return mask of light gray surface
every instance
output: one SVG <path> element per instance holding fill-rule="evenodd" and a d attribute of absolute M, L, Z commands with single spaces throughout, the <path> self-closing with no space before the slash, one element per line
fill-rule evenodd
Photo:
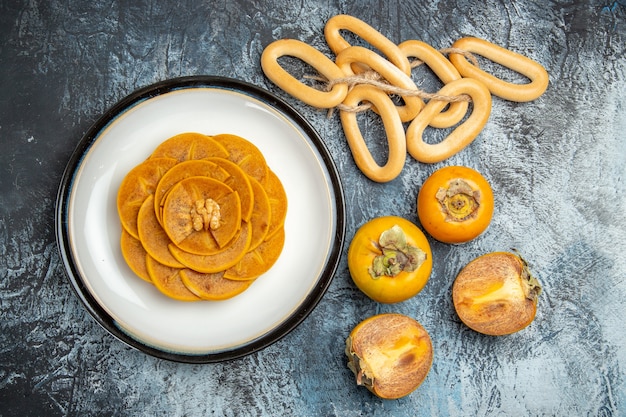
<path fill-rule="evenodd" d="M 3 92 L 0 101 L 0 415 L 171 415 L 486 416 L 507 415 L 618 416 L 626 411 L 626 368 L 624 227 L 626 146 L 626 4 L 622 1 L 554 2 L 532 1 L 370 2 L 319 1 L 283 2 L 109 2 L 96 0 L 63 2 L 31 1 L 4 2 L 0 7 L 0 81 Z M 346 248 L 357 227 L 375 216 L 394 214 L 417 222 L 415 199 L 420 186 L 430 173 L 443 165 L 466 165 L 479 170 L 492 182 L 496 200 L 494 220 L 486 234 L 465 245 L 449 246 L 431 240 L 435 266 L 429 284 L 415 299 L 396 305 L 381 305 L 367 299 L 351 283 L 344 254 L 330 290 L 305 322 L 279 342 L 258 353 L 232 362 L 209 365 L 186 365 L 158 360 L 124 346 L 101 329 L 83 308 L 66 279 L 57 252 L 54 233 L 54 199 L 64 166 L 83 133 L 106 109 L 133 90 L 167 78 L 198 74 L 229 76 L 259 85 L 286 99 L 314 125 L 330 149 L 344 182 L 348 212 Z M 356 171 L 336 115 L 331 118 L 285 95 L 264 77 L 259 64 L 261 51 L 272 40 L 291 37 L 310 43 L 331 57 L 322 33 L 326 20 L 339 12 L 354 15 L 371 24 L 396 43 L 415 38 L 443 49 L 462 36 L 478 36 L 533 58 L 547 68 L 551 80 L 546 94 L 531 103 L 517 104 L 494 98 L 492 117 L 478 139 L 466 150 L 444 162 L 427 166 L 409 158 L 401 176 L 389 184 L 374 184 Z M 344 340 L 352 327 L 373 313 L 397 311 L 417 318 L 431 334 L 435 350 L 434 366 L 420 390 L 399 401 L 381 401 L 355 385 L 343 357 Z M 478 335 L 460 324 L 451 304 L 450 289 L 457 271 L 473 258 L 487 252 L 519 249 L 544 287 L 535 323 L 518 334 L 499 338 Z M 369 133 L 379 132 L 377 119 L 371 118 Z"/>

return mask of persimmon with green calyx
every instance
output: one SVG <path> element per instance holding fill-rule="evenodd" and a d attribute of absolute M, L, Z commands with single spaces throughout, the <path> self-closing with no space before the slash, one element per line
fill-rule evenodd
<path fill-rule="evenodd" d="M 455 309 L 462 322 L 470 328 L 480 333 L 496 336 L 511 334 L 526 328 L 534 319 L 536 315 L 538 298 L 542 290 L 541 286 L 536 278 L 530 272 L 526 261 L 517 254 L 506 252 L 493 252 L 481 256 L 468 263 L 459 273 L 454 282 L 452 290 L 453 302 Z"/>
<path fill-rule="evenodd" d="M 373 219 L 361 226 L 357 231 L 349 246 L 348 255 L 348 263 L 350 274 L 356 286 L 371 299 L 383 303 L 395 303 L 407 300 L 420 292 L 428 281 L 432 270 L 432 252 L 426 236 L 415 224 L 403 218 L 395 216 L 386 216 Z"/>
<path fill-rule="evenodd" d="M 348 368 L 354 373 L 357 385 L 365 386 L 370 392 L 383 399 L 397 399 L 408 395 L 420 386 L 429 372 L 433 361 L 433 347 L 429 334 L 419 322 L 405 315 L 394 313 L 385 313 L 368 318 L 357 325 L 351 332 L 347 339 L 345 352 L 348 358 Z"/>
<path fill-rule="evenodd" d="M 420 189 L 417 200 L 417 213 L 421 224 L 428 233 L 435 239 L 443 243 L 458 244 L 467 242 L 477 237 L 485 231 L 489 225 L 493 216 L 494 204 L 493 192 L 489 183 L 479 172 L 468 167 L 460 166 L 447 166 L 436 171 L 428 177 Z"/>

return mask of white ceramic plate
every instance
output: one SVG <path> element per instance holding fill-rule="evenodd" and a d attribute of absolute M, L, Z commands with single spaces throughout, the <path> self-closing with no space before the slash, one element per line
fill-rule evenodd
<path fill-rule="evenodd" d="M 104 328 L 122 341 L 151 355 L 177 361 L 202 363 L 231 359 L 259 350 L 284 336 L 307 316 L 323 296 L 336 270 L 342 248 L 345 229 L 343 193 L 336 169 L 325 146 L 313 128 L 291 107 L 266 91 L 246 83 L 226 78 L 200 76 L 175 79 L 150 86 L 131 94 L 106 113 L 83 138 L 69 162 L 60 187 L 57 202 L 57 240 L 68 275 L 77 293 L 89 311 Z M 288 197 L 288 211 L 285 223 L 286 240 L 282 254 L 271 270 L 258 279 L 243 293 L 229 300 L 217 302 L 179 302 L 161 295 L 155 287 L 136 277 L 126 265 L 119 247 L 121 228 L 116 208 L 117 189 L 128 171 L 147 158 L 156 146 L 173 135 L 190 131 L 212 134 L 232 133 L 250 140 L 263 152 L 269 166 L 282 181 Z"/>

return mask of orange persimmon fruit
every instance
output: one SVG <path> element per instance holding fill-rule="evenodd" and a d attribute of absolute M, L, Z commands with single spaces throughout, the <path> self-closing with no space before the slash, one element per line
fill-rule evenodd
<path fill-rule="evenodd" d="M 461 321 L 470 328 L 482 334 L 497 336 L 515 333 L 527 327 L 534 319 L 536 315 L 538 298 L 541 292 L 541 287 L 538 281 L 530 272 L 526 261 L 517 254 L 506 252 L 493 252 L 481 256 L 468 263 L 458 274 L 453 284 L 452 293 L 454 307 Z"/>
<path fill-rule="evenodd" d="M 437 170 L 427 178 L 419 191 L 417 201 L 417 214 L 423 228 L 435 239 L 441 242 L 455 244 L 463 243 L 474 239 L 486 230 L 492 219 L 494 207 L 494 198 L 490 184 L 480 173 L 473 169 L 463 166 L 449 166 Z"/>
<path fill-rule="evenodd" d="M 383 399 L 396 399 L 406 396 L 419 387 L 426 378 L 431 368 L 433 360 L 433 346 L 429 335 L 422 325 L 414 319 L 403 314 L 391 313 L 385 313 L 370 317 L 357 325 L 346 339 L 346 347 L 345 352 L 348 358 L 348 368 L 354 373 L 357 385 L 365 386 L 370 392 Z"/>
<path fill-rule="evenodd" d="M 348 265 L 350 274 L 357 287 L 370 298 L 381 303 L 395 303 L 407 300 L 420 292 L 428 281 L 432 270 L 432 254 L 430 246 L 423 232 L 413 223 L 403 218 L 395 216 L 385 216 L 372 219 L 358 229 L 350 244 L 348 251 Z"/>

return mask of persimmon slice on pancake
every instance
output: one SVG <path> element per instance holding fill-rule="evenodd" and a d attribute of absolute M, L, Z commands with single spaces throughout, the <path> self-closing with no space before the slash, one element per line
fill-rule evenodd
<path fill-rule="evenodd" d="M 224 278 L 235 280 L 249 280 L 254 279 L 268 271 L 275 263 L 278 259 L 282 251 L 285 240 L 285 235 L 284 228 L 280 228 L 270 239 L 263 242 L 255 249 L 246 253 L 242 259 L 235 265 L 225 271 Z"/>
<path fill-rule="evenodd" d="M 217 180 L 223 182 L 228 178 L 230 174 L 218 165 L 212 162 L 205 160 L 189 160 L 180 162 L 165 173 L 157 185 L 154 195 L 154 208 L 158 221 L 162 222 L 162 208 L 166 195 L 174 185 L 184 179 L 195 176 L 203 176 L 216 179 Z"/>
<path fill-rule="evenodd" d="M 198 301 L 201 299 L 189 290 L 184 284 L 181 278 L 180 273 L 181 269 L 168 267 L 159 263 L 147 254 L 146 261 L 148 270 L 153 283 L 161 293 L 171 298 L 182 301 Z"/>
<path fill-rule="evenodd" d="M 120 244 L 123 257 L 130 268 L 137 276 L 146 281 L 151 283 L 152 281 L 148 272 L 146 264 L 146 257 L 147 253 L 142 244 L 139 240 L 131 236 L 126 230 L 122 228 Z"/>
<path fill-rule="evenodd" d="M 206 255 L 215 253 L 217 249 L 225 247 L 233 238 L 240 228 L 241 224 L 241 205 L 238 194 L 225 184 L 214 179 L 206 177 L 190 177 L 176 183 L 168 193 L 163 208 L 163 216 L 162 221 L 164 230 L 175 245 L 184 250 L 195 254 Z"/>
<path fill-rule="evenodd" d="M 236 281 L 225 279 L 223 272 L 206 274 L 197 272 L 189 269 L 183 269 L 180 273 L 183 284 L 193 293 L 204 300 L 217 301 L 225 300 L 233 297 L 243 292 L 250 286 L 253 281 Z"/>
<path fill-rule="evenodd" d="M 220 134 L 213 136 L 213 139 L 225 147 L 229 155 L 227 159 L 235 163 L 243 169 L 247 174 L 256 179 L 263 184 L 267 175 L 268 167 L 264 156 L 257 146 L 248 140 L 239 136 L 231 134 Z"/>
<path fill-rule="evenodd" d="M 201 159 L 209 157 L 215 157 L 228 158 L 229 154 L 225 147 L 216 141 L 210 136 L 199 133 L 191 132 L 187 132 L 172 137 L 161 143 L 152 153 L 151 158 L 167 157 L 176 159 L 180 162 L 188 160 Z"/>
<path fill-rule="evenodd" d="M 123 179 L 117 194 L 117 209 L 123 228 L 132 236 L 137 239 L 139 238 L 137 228 L 137 217 L 140 207 L 148 196 L 154 193 L 158 183 L 162 176 L 178 162 L 174 159 L 170 158 L 156 158 L 144 161 L 132 169 Z"/>
<path fill-rule="evenodd" d="M 264 186 L 266 192 L 270 203 L 271 211 L 271 219 L 270 228 L 265 239 L 270 239 L 277 231 L 283 227 L 286 216 L 288 204 L 287 196 L 281 181 L 275 173 L 269 170 L 267 180 Z"/>
<path fill-rule="evenodd" d="M 225 250 L 211 255 L 199 255 L 190 253 L 183 250 L 174 244 L 170 244 L 169 248 L 172 254 L 177 260 L 190 269 L 203 273 L 214 273 L 222 271 L 231 267 L 241 260 L 247 251 L 250 241 L 251 234 L 249 223 L 243 222 L 239 232 L 232 243 L 227 246 Z"/>
<path fill-rule="evenodd" d="M 241 202 L 242 219 L 245 221 L 249 221 L 251 216 L 254 201 L 253 192 L 249 177 L 238 165 L 224 158 L 207 158 L 208 161 L 216 163 L 218 165 L 230 174 L 230 177 L 223 181 L 223 182 L 234 190 L 238 192 Z"/>
<path fill-rule="evenodd" d="M 166 266 L 177 268 L 185 267 L 172 256 L 168 248 L 171 241 L 161 226 L 156 217 L 153 207 L 154 196 L 150 195 L 144 202 L 140 209 L 138 216 L 138 227 L 139 239 L 148 254 L 158 262 Z"/>
<path fill-rule="evenodd" d="M 249 251 L 255 249 L 265 238 L 270 228 L 271 214 L 271 208 L 269 199 L 262 185 L 254 178 L 250 177 L 250 183 L 251 183 L 254 195 L 254 201 L 253 210 L 250 222 L 252 229 L 251 241 Z"/>

